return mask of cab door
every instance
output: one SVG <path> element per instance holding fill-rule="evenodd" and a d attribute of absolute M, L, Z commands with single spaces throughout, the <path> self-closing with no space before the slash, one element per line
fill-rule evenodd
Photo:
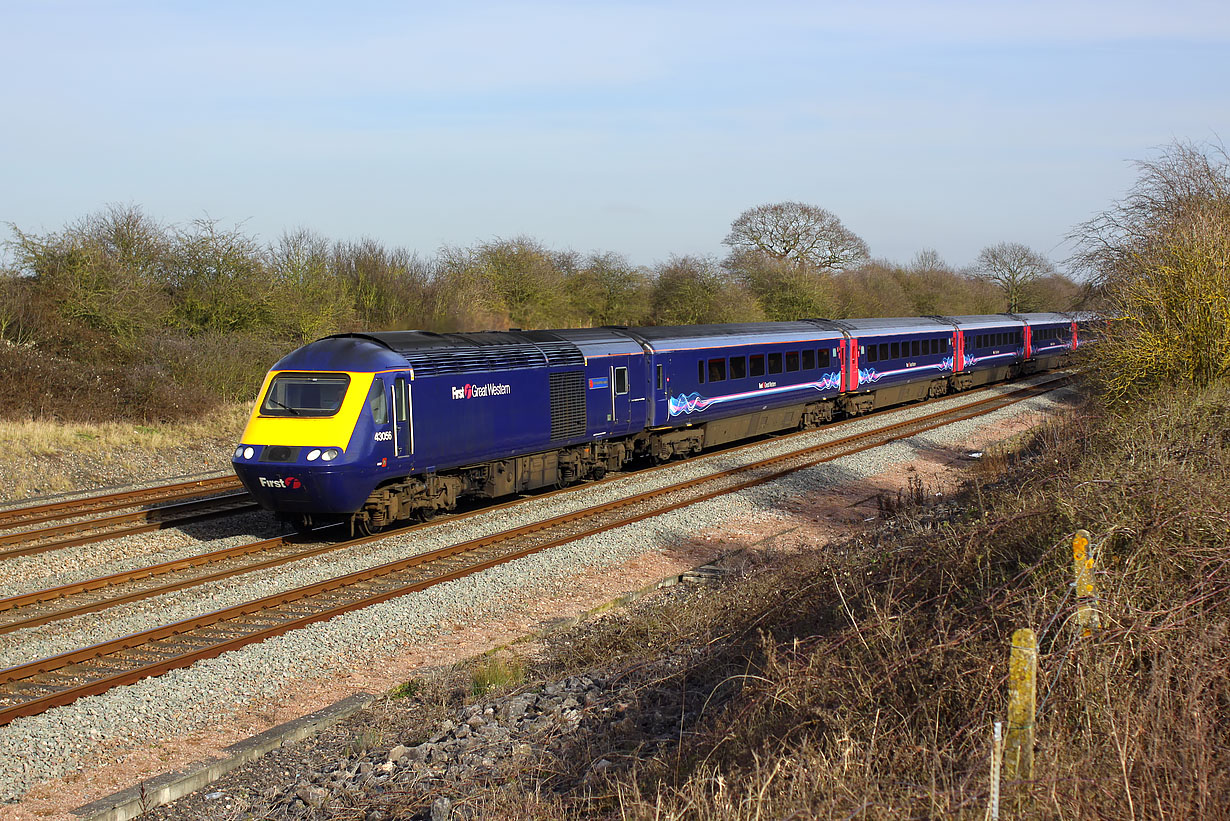
<path fill-rule="evenodd" d="M 407 459 L 414 454 L 413 411 L 411 382 L 407 374 L 394 374 L 392 386 L 393 427 L 395 456 L 399 461 Z"/>

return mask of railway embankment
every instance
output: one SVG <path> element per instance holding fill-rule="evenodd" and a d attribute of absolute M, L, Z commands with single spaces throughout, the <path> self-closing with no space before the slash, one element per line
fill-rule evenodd
<path fill-rule="evenodd" d="M 882 515 L 835 550 L 798 550 L 804 531 L 728 554 L 716 586 L 683 586 L 482 660 L 421 675 L 301 750 L 285 749 L 263 766 L 154 813 L 157 818 L 220 817 L 227 807 L 274 818 L 674 818 L 984 816 L 991 794 L 992 725 L 1007 718 L 1009 648 L 1014 630 L 1030 626 L 1039 637 L 1034 763 L 1030 777 L 1001 782 L 1001 802 L 1027 815 L 1221 817 L 1230 791 L 1230 731 L 1222 718 L 1230 698 L 1230 531 L 1230 412 L 1224 387 L 1165 399 L 1147 414 L 1079 409 L 1040 427 L 1014 449 L 987 453 L 958 498 L 936 498 L 914 483 L 877 501 Z M 1072 533 L 1088 529 L 1098 551 L 1095 600 L 1077 600 L 1072 587 Z M 1076 615 L 1090 605 L 1098 611 L 1097 628 L 1082 630 Z"/>

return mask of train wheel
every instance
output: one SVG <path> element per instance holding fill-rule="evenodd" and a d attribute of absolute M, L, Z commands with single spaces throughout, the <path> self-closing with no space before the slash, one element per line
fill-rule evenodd
<path fill-rule="evenodd" d="M 384 523 L 374 523 L 370 516 L 361 513 L 352 517 L 352 532 L 356 532 L 363 536 L 373 536 L 384 530 Z"/>

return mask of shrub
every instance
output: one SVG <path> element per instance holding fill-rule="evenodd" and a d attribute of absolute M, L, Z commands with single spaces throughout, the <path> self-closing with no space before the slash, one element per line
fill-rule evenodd
<path fill-rule="evenodd" d="M 1094 350 L 1095 372 L 1111 400 L 1154 391 L 1180 380 L 1204 386 L 1230 372 L 1230 161 L 1224 150 L 1205 151 L 1190 145 L 1171 145 L 1158 160 L 1140 163 L 1141 178 L 1125 200 L 1081 228 L 1081 251 L 1078 261 L 1093 274 L 1108 321 Z"/>

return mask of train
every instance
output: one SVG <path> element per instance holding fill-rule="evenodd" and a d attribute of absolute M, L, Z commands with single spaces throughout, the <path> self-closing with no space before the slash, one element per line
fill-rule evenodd
<path fill-rule="evenodd" d="M 769 432 L 816 427 L 825 422 L 1062 366 L 1090 334 L 1093 317 L 1058 312 L 637 327 L 611 326 L 580 329 L 438 333 L 416 330 L 333 334 L 292 351 L 269 370 L 232 461 L 236 475 L 260 505 L 300 528 L 346 519 L 359 532 L 372 533 L 400 520 L 430 517 L 470 498 L 494 498 L 598 478 L 638 460 L 661 462 Z"/>

